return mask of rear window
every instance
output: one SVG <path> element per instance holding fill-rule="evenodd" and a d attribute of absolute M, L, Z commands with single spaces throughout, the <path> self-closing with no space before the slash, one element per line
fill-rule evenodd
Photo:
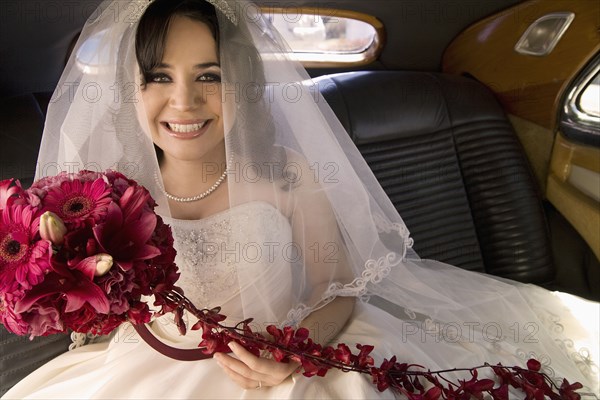
<path fill-rule="evenodd" d="M 282 8 L 265 7 L 260 10 L 270 20 L 287 42 L 293 52 L 293 57 L 309 67 L 318 67 L 358 65 L 364 65 L 376 59 L 380 52 L 383 44 L 384 31 L 381 22 L 369 15 L 353 12 L 333 9 L 296 7 Z"/>
<path fill-rule="evenodd" d="M 265 7 L 259 9 L 263 14 L 278 30 L 292 50 L 291 56 L 304 64 L 305 67 L 321 67 L 358 66 L 368 64 L 378 57 L 383 45 L 384 37 L 384 31 L 382 23 L 374 17 L 364 14 L 348 11 L 320 8 L 281 8 Z M 98 68 L 111 57 L 108 48 L 98 48 L 106 31 L 101 31 L 95 36 L 90 37 L 79 49 L 76 55 L 78 66 L 88 73 L 96 73 Z M 243 10 L 249 14 L 256 10 Z"/>

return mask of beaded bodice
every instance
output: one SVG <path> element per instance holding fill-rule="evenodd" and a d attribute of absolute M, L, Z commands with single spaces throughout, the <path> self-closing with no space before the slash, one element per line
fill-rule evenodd
<path fill-rule="evenodd" d="M 239 205 L 201 220 L 194 221 L 165 218 L 165 222 L 172 226 L 177 252 L 176 262 L 182 274 L 177 284 L 184 289 L 186 295 L 199 308 L 222 306 L 222 312 L 233 318 L 240 319 L 247 315 L 267 319 L 279 318 L 287 312 L 290 302 L 281 296 L 291 291 L 281 289 L 291 286 L 290 263 L 281 249 L 291 242 L 291 230 L 289 222 L 275 207 L 259 200 Z M 268 299 L 269 305 L 259 306 Z M 273 307 L 273 301 L 281 304 L 277 307 Z M 276 309 L 267 313 L 267 309 Z"/>

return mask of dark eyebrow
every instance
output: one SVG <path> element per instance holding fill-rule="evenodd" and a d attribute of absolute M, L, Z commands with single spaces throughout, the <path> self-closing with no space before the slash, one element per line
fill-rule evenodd
<path fill-rule="evenodd" d="M 194 69 L 206 69 L 211 67 L 215 67 L 215 66 L 220 68 L 220 64 L 216 62 L 208 62 L 206 63 L 202 63 L 194 65 Z M 163 68 L 167 69 L 172 68 L 172 66 L 168 64 L 164 63 L 159 63 L 161 64 L 158 64 L 157 68 Z"/>

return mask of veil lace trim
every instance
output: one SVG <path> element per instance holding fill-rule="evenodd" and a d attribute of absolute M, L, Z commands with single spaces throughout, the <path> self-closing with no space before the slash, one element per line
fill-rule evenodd
<path fill-rule="evenodd" d="M 355 278 L 352 282 L 345 284 L 338 282 L 331 283 L 328 288 L 323 294 L 321 299 L 315 306 L 310 307 L 302 303 L 288 312 L 286 320 L 282 324 L 282 326 L 287 325 L 296 326 L 312 312 L 326 305 L 337 296 L 343 296 L 356 297 L 365 302 L 369 301 L 368 288 L 368 283 L 377 284 L 383 281 L 390 273 L 393 267 L 400 265 L 406 258 L 407 250 L 413 246 L 414 240 L 409 236 L 409 232 L 405 225 L 397 223 L 391 223 L 379 215 L 375 215 L 374 219 L 379 232 L 388 233 L 395 231 L 403 238 L 404 247 L 401 255 L 395 252 L 390 252 L 376 259 L 370 259 L 365 262 L 363 271 L 360 277 Z M 405 311 L 410 315 L 408 310 Z"/>

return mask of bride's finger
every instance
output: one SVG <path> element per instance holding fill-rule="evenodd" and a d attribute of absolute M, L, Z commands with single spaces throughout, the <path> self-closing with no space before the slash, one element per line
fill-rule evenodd
<path fill-rule="evenodd" d="M 261 358 L 254 355 L 237 343 L 231 341 L 228 345 L 232 351 L 238 358 L 242 362 L 246 365 L 251 369 L 258 372 L 262 373 L 267 372 L 264 369 L 265 364 Z"/>
<path fill-rule="evenodd" d="M 300 365 L 297 363 L 280 363 L 270 358 L 258 357 L 253 354 L 237 343 L 230 341 L 229 346 L 235 355 L 250 369 L 259 373 L 264 377 L 263 381 L 267 381 L 275 384 L 279 383 L 288 377 Z M 255 377 L 255 375 L 251 375 L 250 377 Z"/>
<path fill-rule="evenodd" d="M 219 364 L 223 367 L 240 376 L 246 379 L 265 382 L 266 380 L 270 380 L 270 376 L 262 373 L 251 366 L 247 365 L 243 360 L 237 359 L 231 356 L 224 353 L 218 353 L 213 356 Z"/>
<path fill-rule="evenodd" d="M 258 357 L 246 350 L 239 344 L 232 342 L 230 347 L 237 359 L 224 353 L 215 354 L 215 357 L 220 364 L 225 367 L 244 378 L 261 382 L 270 386 L 279 384 L 289 376 L 300 365 L 296 363 L 280 363 L 270 359 Z"/>
<path fill-rule="evenodd" d="M 267 376 L 267 379 L 275 383 L 279 383 L 286 378 L 298 368 L 300 364 L 295 362 L 283 363 L 278 362 L 272 359 L 270 353 L 266 352 L 265 356 L 257 357 L 239 344 L 234 342 L 230 342 L 229 347 L 240 360 L 252 370 Z"/>
<path fill-rule="evenodd" d="M 257 389 L 266 385 L 260 380 L 256 380 L 245 377 L 234 371 L 227 366 L 223 363 L 219 362 L 219 364 L 223 370 L 229 377 L 235 383 L 242 388 L 247 389 Z"/>

